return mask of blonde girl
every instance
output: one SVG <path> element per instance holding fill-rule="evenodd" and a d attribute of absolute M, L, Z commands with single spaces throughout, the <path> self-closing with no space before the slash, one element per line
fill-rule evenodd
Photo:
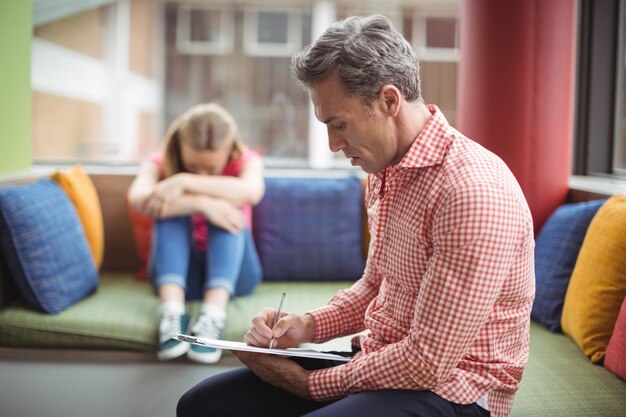
<path fill-rule="evenodd" d="M 176 333 L 189 333 L 204 337 L 219 338 L 224 325 L 227 303 L 231 297 L 250 293 L 261 280 L 261 268 L 251 234 L 251 206 L 259 202 L 264 193 L 263 164 L 261 157 L 242 144 L 235 121 L 225 109 L 214 103 L 196 105 L 174 121 L 166 134 L 163 154 L 148 159 L 141 164 L 139 173 L 129 191 L 129 200 L 134 209 L 155 219 L 150 266 L 150 277 L 160 298 L 159 359 L 166 360 L 186 354 L 193 360 L 211 364 L 219 360 L 222 351 L 189 344 L 172 339 Z M 194 285 L 201 285 L 203 302 L 201 312 L 192 325 L 185 309 L 185 301 Z"/>

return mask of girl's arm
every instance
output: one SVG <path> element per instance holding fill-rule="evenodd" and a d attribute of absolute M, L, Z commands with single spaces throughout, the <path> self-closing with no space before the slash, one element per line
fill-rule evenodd
<path fill-rule="evenodd" d="M 223 199 L 212 198 L 206 195 L 185 193 L 174 199 L 163 199 L 155 193 L 158 182 L 159 174 L 157 165 L 149 161 L 144 161 L 140 166 L 139 173 L 131 185 L 128 195 L 131 206 L 140 213 L 156 218 L 164 218 L 189 215 L 196 213 L 201 213 L 212 223 L 233 233 L 237 232 L 244 227 L 244 221 L 240 210 L 233 204 Z"/>
<path fill-rule="evenodd" d="M 232 233 L 236 233 L 243 229 L 245 225 L 244 218 L 240 208 L 223 199 L 219 199 L 197 194 L 183 194 L 181 197 L 167 202 L 161 206 L 161 211 L 154 217 L 159 218 L 165 218 L 190 215 L 198 213 L 202 214 L 210 223 L 222 228 Z"/>
<path fill-rule="evenodd" d="M 155 190 L 159 179 L 159 174 L 157 165 L 150 161 L 143 161 L 140 166 L 138 174 L 133 181 L 128 192 L 128 200 L 132 207 L 137 211 L 141 213 L 151 215 L 146 212 L 146 203 Z"/>
<path fill-rule="evenodd" d="M 183 173 L 177 174 L 161 182 L 157 187 L 157 195 L 161 191 L 171 197 L 181 192 L 186 193 L 202 195 L 225 200 L 237 206 L 249 205 L 253 205 L 259 202 L 265 192 L 263 170 L 263 162 L 261 158 L 255 158 L 247 162 L 239 177 L 206 175 L 200 175 L 188 173 Z"/>
<path fill-rule="evenodd" d="M 131 205 L 136 211 L 154 218 L 162 218 L 187 215 L 205 211 L 208 203 L 194 195 L 182 195 L 183 190 L 179 189 L 178 196 L 172 197 L 158 192 L 161 183 L 166 180 L 159 181 L 159 166 L 151 161 L 144 161 L 140 166 L 139 173 L 132 183 L 128 194 L 128 198 Z"/>

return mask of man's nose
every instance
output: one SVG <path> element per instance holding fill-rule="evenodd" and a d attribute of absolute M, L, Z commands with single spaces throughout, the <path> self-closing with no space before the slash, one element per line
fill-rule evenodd
<path fill-rule="evenodd" d="M 346 147 L 346 142 L 343 137 L 342 135 L 333 132 L 332 129 L 328 129 L 329 147 L 332 152 L 337 152 Z"/>

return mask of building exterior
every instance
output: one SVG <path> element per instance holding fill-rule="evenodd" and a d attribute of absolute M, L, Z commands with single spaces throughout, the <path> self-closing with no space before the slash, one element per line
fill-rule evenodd
<path fill-rule="evenodd" d="M 314 119 L 306 93 L 290 75 L 290 59 L 292 54 L 308 43 L 333 21 L 355 14 L 381 13 L 390 17 L 411 43 L 420 57 L 424 97 L 427 102 L 437 104 L 454 125 L 456 117 L 456 85 L 457 81 L 459 1 L 321 1 L 317 2 L 249 0 L 237 3 L 209 0 L 199 2 L 143 0 L 49 1 L 35 0 L 32 44 L 33 160 L 47 162 L 75 161 L 120 164 L 135 163 L 146 155 L 159 149 L 162 134 L 172 120 L 189 107 L 200 102 L 217 101 L 234 113 L 245 141 L 264 155 L 270 166 L 319 168 L 345 166 L 346 162 L 328 152 L 325 127 Z"/>

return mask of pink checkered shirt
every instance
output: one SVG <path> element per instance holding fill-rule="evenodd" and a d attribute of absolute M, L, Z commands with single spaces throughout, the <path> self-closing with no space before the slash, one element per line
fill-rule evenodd
<path fill-rule="evenodd" d="M 311 312 L 316 324 L 316 343 L 369 329 L 368 335 L 361 340 L 361 350 L 349 363 L 311 372 L 308 378 L 310 393 L 317 400 L 335 399 L 359 391 L 382 389 L 429 390 L 454 403 L 469 404 L 488 394 L 488 407 L 493 417 L 508 416 L 528 357 L 530 312 L 534 294 L 534 244 L 532 218 L 523 194 L 514 177 L 502 160 L 451 127 L 437 107 L 429 106 L 432 117 L 399 164 L 369 177 L 366 199 L 371 237 L 368 259 L 363 277 L 350 288 L 341 291 L 325 306 Z"/>

